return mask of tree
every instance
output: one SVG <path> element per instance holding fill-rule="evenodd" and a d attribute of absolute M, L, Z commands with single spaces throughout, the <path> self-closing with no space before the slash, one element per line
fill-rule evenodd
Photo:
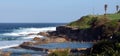
<path fill-rule="evenodd" d="M 108 5 L 106 3 L 104 6 L 105 13 L 106 15 Z"/>
<path fill-rule="evenodd" d="M 116 5 L 116 10 L 118 13 L 119 9 L 119 5 Z"/>

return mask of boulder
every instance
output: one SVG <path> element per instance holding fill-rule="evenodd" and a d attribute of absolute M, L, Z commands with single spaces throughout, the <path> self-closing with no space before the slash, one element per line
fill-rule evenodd
<path fill-rule="evenodd" d="M 64 38 L 56 38 L 55 37 L 54 42 L 65 42 L 68 41 Z"/>
<path fill-rule="evenodd" d="M 42 40 L 38 37 L 34 37 L 33 40 L 34 41 L 40 41 Z"/>
<path fill-rule="evenodd" d="M 33 56 L 30 54 L 24 54 L 21 56 Z"/>
<path fill-rule="evenodd" d="M 35 43 L 31 42 L 24 42 L 20 45 L 28 46 L 29 45 L 33 45 Z"/>
<path fill-rule="evenodd" d="M 2 54 L 2 50 L 0 48 L 0 56 Z"/>
<path fill-rule="evenodd" d="M 58 38 L 47 38 L 43 41 L 48 43 L 53 42 L 64 42 L 68 41 L 64 38 L 56 37 Z"/>
<path fill-rule="evenodd" d="M 6 52 L 1 55 L 3 56 L 10 56 L 11 54 L 11 52 Z"/>
<path fill-rule="evenodd" d="M 33 35 L 37 35 L 34 33 L 29 33 L 28 36 Z"/>
<path fill-rule="evenodd" d="M 50 35 L 46 32 L 41 32 L 36 35 L 48 36 Z"/>

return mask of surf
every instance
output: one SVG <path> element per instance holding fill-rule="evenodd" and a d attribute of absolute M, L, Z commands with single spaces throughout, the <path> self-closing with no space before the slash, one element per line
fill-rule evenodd
<path fill-rule="evenodd" d="M 46 27 L 42 28 L 24 28 L 14 29 L 12 32 L 6 33 L 1 34 L 1 36 L 11 36 L 6 38 L 15 38 L 13 37 L 17 38 L 15 37 L 20 38 L 22 39 L 12 40 L 8 40 L 0 41 L 0 49 L 3 49 L 12 47 L 19 46 L 19 44 L 23 43 L 24 42 L 32 40 L 34 37 L 44 38 L 44 37 L 40 35 L 36 35 L 40 32 L 53 31 L 57 30 L 56 29 L 56 27 Z M 33 34 L 34 35 L 29 35 L 29 34 Z"/>
<path fill-rule="evenodd" d="M 51 31 L 55 31 L 56 29 L 56 27 L 46 27 L 44 28 L 22 28 L 16 29 L 9 33 L 4 33 L 1 35 L 6 36 L 25 36 L 29 34 L 36 34 L 40 32 Z"/>

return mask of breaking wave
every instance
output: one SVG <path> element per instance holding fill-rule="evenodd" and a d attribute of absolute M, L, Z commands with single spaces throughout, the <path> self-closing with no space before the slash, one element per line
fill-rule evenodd
<path fill-rule="evenodd" d="M 8 36 L 25 36 L 29 34 L 36 34 L 40 32 L 51 31 L 55 31 L 56 29 L 56 27 L 48 27 L 44 28 L 22 28 L 16 29 L 9 33 L 5 33 L 1 35 Z"/>
<path fill-rule="evenodd" d="M 20 39 L 15 40 L 7 41 L 9 40 L 0 41 L 1 45 L 0 43 L 0 49 L 2 49 L 12 47 L 17 46 L 22 43 L 26 41 L 31 41 L 29 40 L 35 37 L 45 38 L 43 36 L 39 35 L 37 35 L 37 33 L 42 32 L 51 31 L 55 31 L 56 29 L 56 27 L 47 27 L 43 28 L 24 28 L 14 29 L 12 32 L 8 33 L 4 33 L 0 35 L 3 36 L 11 36 L 6 38 L 12 38 L 16 37 L 19 38 L 23 38 L 19 40 Z M 32 35 L 29 35 L 30 34 Z"/>

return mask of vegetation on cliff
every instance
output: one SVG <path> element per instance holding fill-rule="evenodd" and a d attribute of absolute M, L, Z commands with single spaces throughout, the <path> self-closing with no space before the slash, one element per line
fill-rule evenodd
<path fill-rule="evenodd" d="M 110 42 L 106 41 L 104 41 L 99 43 L 98 43 L 93 46 L 93 50 L 92 50 L 90 55 L 86 55 L 89 56 L 120 56 L 120 43 L 116 43 L 112 42 L 108 41 Z"/>
<path fill-rule="evenodd" d="M 112 39 L 108 39 L 102 40 L 93 45 L 93 48 L 92 46 L 90 54 L 86 55 L 87 56 L 120 56 L 120 32 L 117 32 L 113 34 L 113 38 Z"/>
<path fill-rule="evenodd" d="M 69 51 L 67 49 L 63 51 L 54 51 L 54 52 L 49 54 L 48 56 L 69 56 Z"/>
<path fill-rule="evenodd" d="M 95 22 L 95 19 L 97 24 L 98 24 L 110 21 L 119 21 L 120 19 L 120 13 L 116 13 L 114 14 L 106 14 L 106 16 L 104 15 L 89 15 L 81 17 L 79 20 L 69 23 L 68 26 L 77 27 L 81 29 L 84 29 L 89 28 L 93 25 L 91 23 Z"/>
<path fill-rule="evenodd" d="M 86 16 L 80 17 L 82 18 L 78 20 L 70 23 L 69 25 L 68 23 L 68 26 L 77 27 L 82 29 L 85 28 L 90 28 L 92 26 L 90 25 L 91 23 L 95 18 L 94 16 L 90 15 Z"/>
<path fill-rule="evenodd" d="M 78 27 L 80 29 L 92 29 L 90 30 L 96 33 L 93 35 L 96 35 L 100 37 L 100 41 L 95 44 L 91 49 L 91 51 L 89 55 L 86 56 L 120 56 L 120 9 L 118 12 L 118 6 L 116 6 L 117 13 L 112 14 L 98 15 L 89 15 L 81 17 L 82 18 L 78 20 L 70 23 L 70 24 L 67 25 L 73 27 Z"/>

